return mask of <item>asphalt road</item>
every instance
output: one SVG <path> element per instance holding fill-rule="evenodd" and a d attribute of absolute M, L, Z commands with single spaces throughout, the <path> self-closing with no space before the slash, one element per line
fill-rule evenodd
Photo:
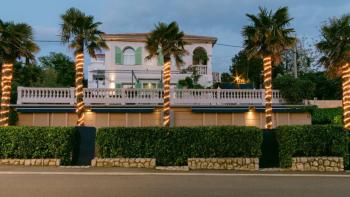
<path fill-rule="evenodd" d="M 350 196 L 350 174 L 341 174 L 321 176 L 318 174 L 282 174 L 280 173 L 234 174 L 211 172 L 169 173 L 161 173 L 153 171 L 99 171 L 86 169 L 84 170 L 48 170 L 26 170 L 4 171 L 0 170 L 0 197 L 15 196 L 33 196 L 37 197 L 42 196 L 73 196 L 77 197 L 82 196 L 106 196 L 129 197 L 139 196 L 143 197 L 152 196 L 163 196 L 167 197 L 178 196 L 202 197 L 207 196 L 262 196 L 277 197 L 281 196 L 285 197 L 292 196 L 313 196 L 317 197 L 330 196 L 334 197 L 339 196 Z"/>

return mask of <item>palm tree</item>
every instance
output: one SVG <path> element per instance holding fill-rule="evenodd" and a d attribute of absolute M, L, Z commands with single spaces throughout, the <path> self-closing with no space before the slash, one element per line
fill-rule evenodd
<path fill-rule="evenodd" d="M 39 48 L 33 41 L 33 32 L 32 28 L 28 25 L 24 23 L 20 23 L 6 22 L 0 21 L 0 59 L 2 63 L 1 84 L 1 103 L 0 122 L 0 126 L 8 126 L 9 122 L 10 103 L 11 97 L 11 90 L 13 75 L 13 65 L 17 59 L 24 58 L 27 60 L 25 62 L 34 61 L 34 53 L 38 52 Z"/>
<path fill-rule="evenodd" d="M 345 15 L 340 18 L 336 18 L 330 19 L 328 23 L 324 24 L 321 28 L 322 39 L 316 45 L 317 49 L 324 55 L 319 59 L 320 63 L 324 65 L 330 75 L 341 75 L 342 79 L 342 89 L 343 93 L 342 97 L 343 107 L 343 116 L 344 128 L 350 129 L 350 15 Z"/>
<path fill-rule="evenodd" d="M 247 54 L 248 58 L 263 58 L 264 87 L 265 91 L 265 115 L 266 121 L 265 128 L 270 129 L 272 128 L 272 63 L 277 64 L 281 61 L 281 52 L 294 46 L 296 42 L 296 38 L 291 36 L 295 29 L 289 27 L 290 21 L 293 19 L 289 17 L 287 7 L 278 8 L 275 13 L 268 11 L 264 8 L 259 8 L 260 11 L 258 15 L 245 14 L 250 19 L 252 23 L 244 27 L 242 33 L 244 40 L 244 47 Z"/>
<path fill-rule="evenodd" d="M 83 73 L 84 61 L 84 52 L 87 51 L 90 56 L 94 58 L 96 57 L 96 51 L 100 51 L 103 49 L 108 49 L 106 44 L 102 37 L 103 32 L 98 29 L 102 23 L 98 22 L 94 22 L 94 17 L 85 15 L 84 13 L 79 10 L 75 8 L 69 8 L 65 14 L 61 16 L 62 23 L 61 26 L 61 40 L 64 44 L 68 43 L 70 48 L 74 50 L 75 60 L 75 74 L 76 106 L 76 110 L 78 117 L 77 126 L 84 126 L 84 111 L 85 106 L 83 100 L 83 81 L 84 77 Z"/>
<path fill-rule="evenodd" d="M 163 99 L 163 124 L 166 128 L 170 126 L 170 83 L 171 57 L 175 60 L 177 66 L 183 64 L 182 56 L 187 53 L 184 47 L 185 43 L 183 39 L 184 33 L 180 30 L 178 24 L 175 22 L 171 22 L 170 24 L 162 23 L 162 22 L 155 26 L 155 29 L 151 32 L 147 38 L 146 48 L 150 54 L 145 58 L 150 59 L 154 57 L 162 57 L 164 63 L 163 68 L 163 82 L 164 86 Z"/>

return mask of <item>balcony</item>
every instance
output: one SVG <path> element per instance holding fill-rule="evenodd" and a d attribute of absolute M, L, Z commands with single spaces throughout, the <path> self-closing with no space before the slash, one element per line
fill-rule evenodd
<path fill-rule="evenodd" d="M 264 90 L 260 89 L 256 90 L 246 89 L 172 89 L 170 98 L 172 106 L 216 106 L 239 105 L 243 104 L 248 105 L 260 105 L 264 104 Z M 86 88 L 84 91 L 84 101 L 86 105 L 160 105 L 163 101 L 162 97 L 163 93 L 162 89 L 116 89 L 94 88 Z M 44 105 L 48 104 L 61 105 L 75 105 L 75 88 L 38 88 L 18 87 L 18 94 L 17 105 Z M 273 104 L 284 104 L 284 101 L 278 90 L 273 90 Z"/>
<path fill-rule="evenodd" d="M 189 68 L 193 70 L 199 75 L 207 75 L 208 73 L 208 69 L 207 65 L 194 65 Z"/>

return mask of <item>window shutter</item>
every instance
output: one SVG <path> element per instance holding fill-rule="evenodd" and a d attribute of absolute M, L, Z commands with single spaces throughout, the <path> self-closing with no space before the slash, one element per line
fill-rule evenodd
<path fill-rule="evenodd" d="M 122 84 L 120 83 L 115 83 L 115 89 L 121 89 L 122 88 Z"/>
<path fill-rule="evenodd" d="M 142 63 L 142 48 L 140 47 L 138 47 L 135 52 L 135 64 L 137 65 L 141 65 Z"/>
<path fill-rule="evenodd" d="M 158 62 L 157 62 L 159 66 L 163 66 L 164 62 L 164 57 L 162 53 L 161 49 L 158 49 L 158 55 L 159 53 L 158 58 Z"/>
<path fill-rule="evenodd" d="M 158 83 L 158 87 L 156 88 L 161 89 L 163 88 L 163 84 L 164 83 L 160 82 Z"/>
<path fill-rule="evenodd" d="M 137 89 L 141 89 L 141 83 L 140 82 L 136 82 L 135 87 Z"/>
<path fill-rule="evenodd" d="M 115 50 L 115 64 L 120 65 L 124 64 L 123 63 L 123 55 L 122 50 L 118 47 L 116 47 Z"/>

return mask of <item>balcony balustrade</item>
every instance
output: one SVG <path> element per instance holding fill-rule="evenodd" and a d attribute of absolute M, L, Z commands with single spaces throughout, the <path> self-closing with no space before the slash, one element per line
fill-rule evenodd
<path fill-rule="evenodd" d="M 264 89 L 172 89 L 170 98 L 172 106 L 197 106 L 214 105 L 218 106 L 246 104 L 259 105 L 264 104 Z M 86 105 L 160 105 L 163 101 L 163 89 L 116 89 L 94 88 L 86 88 L 84 91 L 84 101 Z M 18 87 L 18 94 L 17 105 L 33 105 L 48 104 L 75 105 L 75 88 L 42 88 L 22 87 Z M 278 90 L 273 90 L 273 104 L 283 104 L 284 100 Z"/>

